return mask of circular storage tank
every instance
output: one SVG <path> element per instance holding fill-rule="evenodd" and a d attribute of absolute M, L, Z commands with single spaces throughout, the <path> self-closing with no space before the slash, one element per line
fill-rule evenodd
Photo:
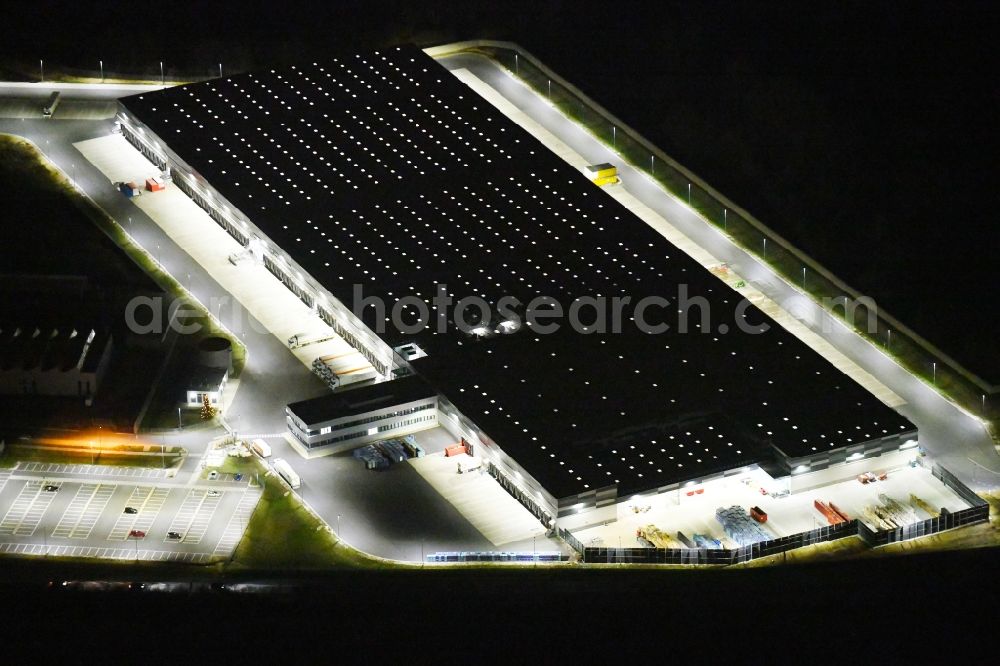
<path fill-rule="evenodd" d="M 201 365 L 213 368 L 222 368 L 231 369 L 232 347 L 231 343 L 228 339 L 220 337 L 210 337 L 203 340 L 199 343 L 199 362 Z"/>

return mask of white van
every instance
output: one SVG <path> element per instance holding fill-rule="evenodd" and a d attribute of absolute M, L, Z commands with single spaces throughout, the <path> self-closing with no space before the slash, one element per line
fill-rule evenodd
<path fill-rule="evenodd" d="M 262 458 L 267 458 L 271 456 L 272 452 L 271 448 L 267 443 L 260 439 L 254 439 L 251 444 L 251 450 Z"/>

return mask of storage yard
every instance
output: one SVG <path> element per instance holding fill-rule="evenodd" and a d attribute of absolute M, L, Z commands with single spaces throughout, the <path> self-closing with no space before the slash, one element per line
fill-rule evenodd
<path fill-rule="evenodd" d="M 793 534 L 857 518 L 873 529 L 890 529 L 939 515 L 942 510 L 953 512 L 967 508 L 967 504 L 950 489 L 933 477 L 927 464 L 910 465 L 919 457 L 915 449 L 842 465 L 824 471 L 794 476 L 796 485 L 803 489 L 789 491 L 789 478 L 775 479 L 759 468 L 751 468 L 745 473 L 657 495 L 635 496 L 617 506 L 617 521 L 588 527 L 588 511 L 561 521 L 584 546 L 677 548 L 686 547 L 730 548 Z M 877 480 L 863 482 L 858 478 L 869 472 Z"/>

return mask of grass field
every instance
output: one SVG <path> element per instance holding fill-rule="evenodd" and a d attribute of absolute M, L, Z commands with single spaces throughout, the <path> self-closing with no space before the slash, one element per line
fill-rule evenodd
<path fill-rule="evenodd" d="M 370 569 L 395 568 L 404 566 L 370 557 L 342 544 L 323 522 L 316 517 L 273 475 L 265 479 L 264 493 L 253 515 L 229 567 L 237 569 L 255 569 L 260 568 L 282 570 L 360 568 Z"/>

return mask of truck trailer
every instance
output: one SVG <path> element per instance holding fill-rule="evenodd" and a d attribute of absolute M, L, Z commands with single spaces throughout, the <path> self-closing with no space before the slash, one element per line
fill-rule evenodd
<path fill-rule="evenodd" d="M 47 117 L 53 115 L 60 101 L 60 92 L 56 91 L 51 94 L 42 110 L 43 115 Z"/>
<path fill-rule="evenodd" d="M 274 470 L 278 473 L 281 478 L 287 482 L 292 489 L 298 489 L 301 485 L 301 480 L 299 476 L 284 459 L 279 458 L 274 460 L 273 465 Z"/>

